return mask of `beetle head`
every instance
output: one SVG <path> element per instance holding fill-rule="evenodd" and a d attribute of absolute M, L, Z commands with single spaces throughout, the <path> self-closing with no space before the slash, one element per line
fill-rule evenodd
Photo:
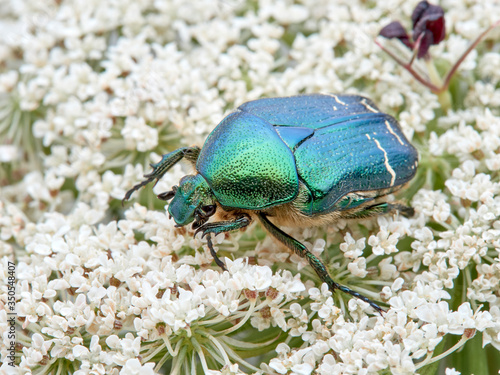
<path fill-rule="evenodd" d="M 185 176 L 180 180 L 179 187 L 174 187 L 171 192 L 164 193 L 167 199 L 174 197 L 169 205 L 168 210 L 169 214 L 173 217 L 178 226 L 183 226 L 195 221 L 193 225 L 193 230 L 204 224 L 210 216 L 214 215 L 216 209 L 215 200 L 210 188 L 206 181 L 200 174 L 195 175 L 189 175 Z"/>

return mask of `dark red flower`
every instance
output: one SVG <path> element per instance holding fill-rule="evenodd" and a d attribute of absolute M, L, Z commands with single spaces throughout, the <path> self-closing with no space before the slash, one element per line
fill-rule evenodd
<path fill-rule="evenodd" d="M 438 6 L 429 4 L 427 1 L 421 1 L 415 8 L 411 17 L 413 25 L 412 39 L 399 21 L 392 22 L 381 30 L 379 34 L 386 38 L 397 38 L 413 52 L 412 58 L 406 61 L 380 43 L 375 38 L 374 42 L 400 65 L 410 73 L 414 78 L 427 87 L 433 92 L 440 95 L 442 102 L 443 108 L 449 109 L 450 105 L 449 96 L 441 96 L 449 87 L 452 78 L 460 65 L 465 59 L 485 37 L 487 33 L 500 25 L 500 19 L 492 24 L 476 38 L 451 67 L 441 83 L 437 77 L 432 78 L 424 76 L 412 67 L 415 58 L 422 58 L 431 59 L 428 51 L 431 45 L 437 44 L 444 40 L 445 36 L 445 25 L 444 12 L 442 8 Z"/>
<path fill-rule="evenodd" d="M 418 48 L 417 57 L 421 58 L 426 56 L 431 45 L 440 43 L 445 37 L 445 29 L 444 10 L 439 6 L 430 4 L 426 1 L 421 1 L 416 7 L 412 13 L 413 31 L 412 39 L 399 21 L 392 22 L 386 26 L 380 31 L 380 35 L 388 39 L 397 38 L 411 50 Z M 415 43 L 419 40 L 418 47 Z"/>
<path fill-rule="evenodd" d="M 420 44 L 417 57 L 420 58 L 424 57 L 427 53 L 430 46 L 441 42 L 445 37 L 445 22 L 443 9 L 439 6 L 430 4 L 426 1 L 421 1 L 416 7 L 412 13 L 413 31 L 413 40 L 416 41 L 421 38 Z"/>
<path fill-rule="evenodd" d="M 389 24 L 382 29 L 380 31 L 379 35 L 389 39 L 396 38 L 398 39 L 409 48 L 413 50 L 413 44 L 410 39 L 410 37 L 402 25 L 399 21 L 394 21 Z"/>

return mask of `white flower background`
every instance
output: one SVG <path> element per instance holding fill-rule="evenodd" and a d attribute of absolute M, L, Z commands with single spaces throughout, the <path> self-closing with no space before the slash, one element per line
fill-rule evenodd
<path fill-rule="evenodd" d="M 411 14 L 418 1 L 308 0 L 213 1 L 159 0 L 0 0 L 0 293 L 1 373 L 74 374 L 134 374 L 173 373 L 373 374 L 498 373 L 500 361 L 500 30 L 491 31 L 460 67 L 450 87 L 452 108 L 442 108 L 437 96 L 419 83 L 373 42 L 381 27 L 397 19 L 409 28 Z M 353 93 L 368 96 L 384 111 L 395 116 L 421 156 L 418 174 L 406 190 L 393 197 L 414 206 L 416 214 L 409 219 L 396 215 L 320 228 L 288 231 L 325 261 L 334 279 L 382 303 L 389 311 L 381 317 L 364 302 L 329 292 L 305 262 L 278 246 L 258 225 L 214 241 L 230 272 L 220 272 L 202 240 L 188 228 L 176 228 L 154 193 L 166 191 L 191 170 L 185 165 L 176 165 L 153 190 L 144 188 L 122 207 L 121 198 L 162 155 L 183 145 L 199 145 L 225 115 L 242 103 L 254 99 L 316 92 Z M 447 38 L 430 50 L 437 70 L 443 75 L 477 35 L 500 19 L 500 3 L 493 0 L 439 2 L 445 11 Z M 17 369 L 7 366 L 7 261 L 16 262 L 17 336 Z M 397 50 L 398 42 L 384 42 Z"/>

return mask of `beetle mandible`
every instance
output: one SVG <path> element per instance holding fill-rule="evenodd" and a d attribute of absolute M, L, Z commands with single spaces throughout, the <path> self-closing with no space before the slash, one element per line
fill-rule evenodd
<path fill-rule="evenodd" d="M 334 281 L 330 276 L 324 264 L 301 243 L 277 227 L 306 227 L 330 224 L 340 219 L 357 219 L 398 211 L 408 216 L 414 211 L 403 204 L 383 202 L 380 198 L 397 190 L 415 176 L 418 160 L 417 151 L 407 140 L 396 120 L 390 115 L 380 112 L 372 101 L 362 96 L 310 94 L 288 97 L 259 99 L 245 103 L 223 119 L 207 138 L 203 147 L 183 147 L 163 156 L 160 162 L 151 165 L 154 171 L 144 176 L 146 180 L 136 185 L 126 193 L 124 200 L 128 200 L 133 192 L 154 180 L 158 181 L 172 166 L 184 158 L 196 168 L 196 174 L 184 176 L 173 190 L 159 194 L 158 198 L 169 202 L 168 211 L 179 227 L 192 223 L 195 234 L 201 232 L 217 265 L 226 270 L 225 265 L 217 256 L 210 236 L 243 228 L 256 219 L 276 239 L 301 257 L 305 257 L 322 281 L 326 282 L 332 292 L 338 289 L 368 303 L 380 313 L 384 310 L 366 297 Z"/>

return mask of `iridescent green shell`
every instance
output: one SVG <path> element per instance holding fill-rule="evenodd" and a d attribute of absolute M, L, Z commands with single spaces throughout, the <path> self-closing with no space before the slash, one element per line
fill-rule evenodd
<path fill-rule="evenodd" d="M 227 116 L 208 137 L 199 155 L 196 167 L 199 172 L 206 180 L 220 204 L 227 207 L 250 209 L 262 209 L 291 201 L 297 196 L 299 183 L 294 157 L 292 152 L 279 136 L 275 129 L 270 123 L 259 117 L 242 111 L 237 111 Z"/>
<path fill-rule="evenodd" d="M 396 188 L 410 180 L 415 175 L 418 158 L 417 151 L 408 141 L 394 118 L 379 111 L 371 101 L 360 96 L 315 95 L 262 99 L 245 103 L 222 121 L 208 137 L 198 158 L 196 166 L 198 171 L 206 180 L 219 202 L 225 207 L 259 210 L 292 201 L 297 196 L 300 180 L 309 191 L 310 200 L 303 210 L 306 215 L 323 214 L 345 206 L 336 204 L 349 193 L 367 191 L 385 191 Z"/>

